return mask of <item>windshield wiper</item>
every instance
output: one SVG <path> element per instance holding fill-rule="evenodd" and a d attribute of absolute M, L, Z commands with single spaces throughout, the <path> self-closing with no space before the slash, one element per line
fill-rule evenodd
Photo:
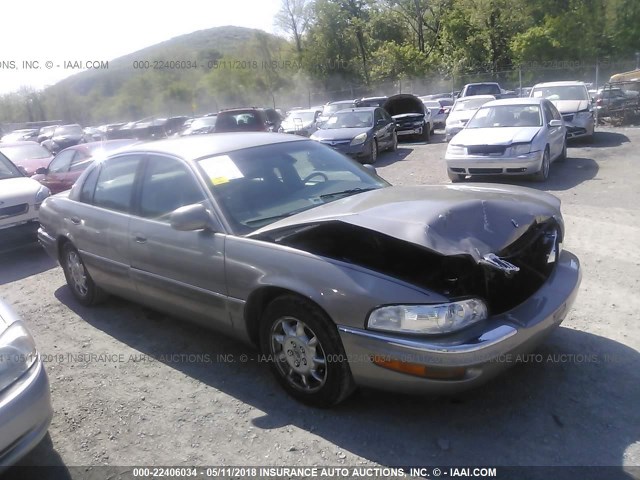
<path fill-rule="evenodd" d="M 312 205 L 310 206 L 306 206 L 302 208 L 292 211 L 281 214 L 268 217 L 257 218 L 248 220 L 243 223 L 250 226 L 264 222 L 268 223 L 274 221 L 289 217 L 306 210 L 316 205 Z"/>
<path fill-rule="evenodd" d="M 362 188 L 358 187 L 357 188 L 349 189 L 341 191 L 324 194 L 320 195 L 320 198 L 324 199 L 342 195 L 346 196 L 373 190 L 375 190 L 379 187 Z"/>

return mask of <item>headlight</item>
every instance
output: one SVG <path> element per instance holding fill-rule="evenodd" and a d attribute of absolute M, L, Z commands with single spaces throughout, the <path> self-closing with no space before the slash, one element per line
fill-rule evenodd
<path fill-rule="evenodd" d="M 362 133 L 353 138 L 353 139 L 350 144 L 352 146 L 363 144 L 365 142 L 367 138 L 367 134 L 366 133 Z"/>
<path fill-rule="evenodd" d="M 49 189 L 45 186 L 41 186 L 37 192 L 35 198 L 35 208 L 39 208 L 40 204 L 48 197 L 49 197 L 51 193 Z"/>
<path fill-rule="evenodd" d="M 376 309 L 370 314 L 367 325 L 369 329 L 402 333 L 425 334 L 440 334 L 454 332 L 473 324 L 486 319 L 488 315 L 486 305 L 479 298 L 448 303 L 431 305 L 407 305 L 387 306 Z"/>
<path fill-rule="evenodd" d="M 37 353 L 34 340 L 21 322 L 14 322 L 11 326 L 0 335 L 0 392 L 12 384 L 26 372 L 27 372 L 37 359 Z"/>
<path fill-rule="evenodd" d="M 525 155 L 531 152 L 531 145 L 532 144 L 528 143 L 526 144 L 520 144 L 512 145 L 511 149 L 512 155 L 516 156 Z"/>
<path fill-rule="evenodd" d="M 449 155 L 466 155 L 466 148 L 460 145 L 453 145 L 449 144 L 447 148 L 446 154 Z"/>

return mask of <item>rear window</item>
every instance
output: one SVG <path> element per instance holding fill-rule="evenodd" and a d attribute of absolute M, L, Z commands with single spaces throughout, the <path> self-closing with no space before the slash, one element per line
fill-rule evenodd
<path fill-rule="evenodd" d="M 220 112 L 217 117 L 215 128 L 218 132 L 247 131 L 264 129 L 266 116 L 261 112 L 257 110 L 249 110 L 245 111 Z"/>
<path fill-rule="evenodd" d="M 497 85 L 493 84 L 480 84 L 476 85 L 469 85 L 466 91 L 466 96 L 483 95 L 488 95 L 501 94 L 500 89 Z"/>

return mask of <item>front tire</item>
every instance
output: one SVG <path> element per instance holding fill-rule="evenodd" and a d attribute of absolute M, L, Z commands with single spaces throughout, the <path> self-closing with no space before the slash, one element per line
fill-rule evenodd
<path fill-rule="evenodd" d="M 365 162 L 363 163 L 375 164 L 377 160 L 378 156 L 378 146 L 377 142 L 374 138 L 371 143 L 370 151 Z"/>
<path fill-rule="evenodd" d="M 543 155 L 542 163 L 540 171 L 534 174 L 534 180 L 539 182 L 543 182 L 547 180 L 549 176 L 550 168 L 550 156 L 549 149 L 547 146 Z"/>
<path fill-rule="evenodd" d="M 325 407 L 336 405 L 352 393 L 355 386 L 342 344 L 335 325 L 319 308 L 307 301 L 294 295 L 284 295 L 273 300 L 266 309 L 262 318 L 260 329 L 260 346 L 263 353 L 268 356 L 271 369 L 277 380 L 290 395 L 302 402 L 316 406 Z"/>
<path fill-rule="evenodd" d="M 66 242 L 62 249 L 62 255 L 61 262 L 67 283 L 73 295 L 79 303 L 85 306 L 91 306 L 99 303 L 107 297 L 106 293 L 94 283 L 83 262 L 77 249 L 69 242 Z"/>

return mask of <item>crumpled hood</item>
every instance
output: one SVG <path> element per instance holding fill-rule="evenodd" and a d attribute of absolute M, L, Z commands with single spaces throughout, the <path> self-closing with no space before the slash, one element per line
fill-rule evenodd
<path fill-rule="evenodd" d="M 255 237 L 265 233 L 294 226 L 320 222 L 339 221 L 376 231 L 395 238 L 416 244 L 443 255 L 469 255 L 478 263 L 487 253 L 497 253 L 514 242 L 534 224 L 556 217 L 561 225 L 560 200 L 552 195 L 528 188 L 508 185 L 488 186 L 480 184 L 401 187 L 388 187 L 347 197 L 300 213 L 269 225 L 252 233 L 248 237 Z"/>
<path fill-rule="evenodd" d="M 560 113 L 565 114 L 571 113 L 575 113 L 582 110 L 587 110 L 589 106 L 589 100 L 550 100 L 556 107 Z"/>
<path fill-rule="evenodd" d="M 456 145 L 510 145 L 514 143 L 530 143 L 542 127 L 495 127 L 493 128 L 467 128 L 458 133 L 452 143 Z"/>
<path fill-rule="evenodd" d="M 343 140 L 352 139 L 356 136 L 362 133 L 366 133 L 370 131 L 372 127 L 366 127 L 364 128 L 347 128 L 325 129 L 319 129 L 313 134 L 312 138 L 323 141 L 338 140 Z"/>

